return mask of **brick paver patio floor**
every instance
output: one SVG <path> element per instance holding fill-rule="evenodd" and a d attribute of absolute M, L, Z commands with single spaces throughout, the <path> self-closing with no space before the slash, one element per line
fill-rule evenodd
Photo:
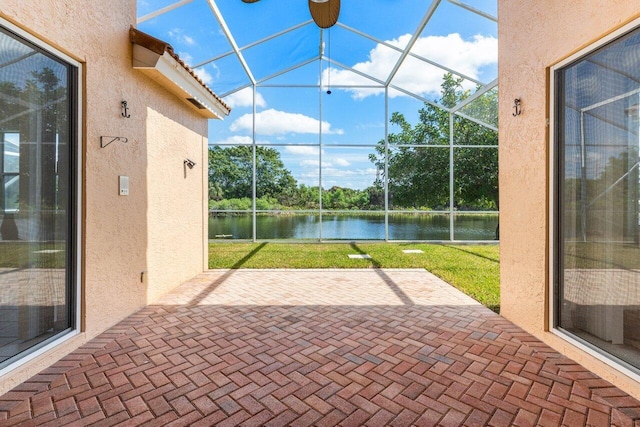
<path fill-rule="evenodd" d="M 513 426 L 604 425 L 640 426 L 640 403 L 424 270 L 223 270 L 207 272 L 187 282 L 160 301 L 143 309 L 0 398 L 0 425 L 16 425 L 293 426 L 446 426 L 471 425 Z"/>

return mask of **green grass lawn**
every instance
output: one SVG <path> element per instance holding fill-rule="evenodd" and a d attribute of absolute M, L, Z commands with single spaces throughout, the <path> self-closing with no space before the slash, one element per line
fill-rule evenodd
<path fill-rule="evenodd" d="M 640 269 L 640 248 L 635 244 L 628 244 L 600 242 L 567 242 L 564 250 L 565 264 L 566 268 L 603 269 L 618 269 L 633 270 Z"/>
<path fill-rule="evenodd" d="M 424 268 L 478 301 L 495 312 L 499 312 L 499 245 L 470 245 L 403 243 L 330 243 L 317 244 L 307 243 L 295 244 L 266 243 L 209 243 L 209 265 L 210 269 L 227 268 L 412 268 Z M 372 259 L 349 259 L 348 254 L 368 253 Z M 410 254 L 402 253 L 403 249 L 421 249 L 424 253 Z"/>
<path fill-rule="evenodd" d="M 64 242 L 33 242 L 11 241 L 0 241 L 0 268 L 64 268 L 66 264 L 66 255 Z"/>

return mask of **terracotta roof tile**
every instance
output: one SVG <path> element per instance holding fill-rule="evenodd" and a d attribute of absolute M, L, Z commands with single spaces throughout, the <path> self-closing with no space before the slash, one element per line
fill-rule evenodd
<path fill-rule="evenodd" d="M 130 27 L 130 41 L 133 43 L 144 47 L 159 55 L 163 55 L 165 51 L 174 58 L 190 75 L 210 93 L 215 97 L 226 110 L 228 115 L 232 109 L 223 102 L 221 98 L 216 94 L 201 80 L 191 67 L 184 62 L 174 51 L 173 47 L 168 43 L 156 38 L 133 27 Z"/>

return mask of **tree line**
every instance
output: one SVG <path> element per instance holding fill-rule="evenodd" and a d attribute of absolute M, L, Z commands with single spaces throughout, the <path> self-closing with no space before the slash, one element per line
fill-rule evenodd
<path fill-rule="evenodd" d="M 470 91 L 462 89 L 462 81 L 447 73 L 443 80 L 440 100 L 434 105 L 426 103 L 419 111 L 419 122 L 413 127 L 400 112 L 393 113 L 390 122 L 401 130 L 397 133 L 388 133 L 388 151 L 383 140 L 379 141 L 369 159 L 378 170 L 377 178 L 366 189 L 354 189 L 336 186 L 327 189 L 299 184 L 281 160 L 279 152 L 275 148 L 255 146 L 256 206 L 258 210 L 318 209 L 322 197 L 322 208 L 327 209 L 350 210 L 383 210 L 385 205 L 384 180 L 388 180 L 389 206 L 398 209 L 440 210 L 449 208 L 450 194 L 450 162 L 453 155 L 454 173 L 454 207 L 459 210 L 493 210 L 498 208 L 498 179 L 497 132 L 470 120 L 455 116 L 453 124 L 455 149 L 450 150 L 450 124 L 449 113 L 439 106 L 450 108 L 470 96 Z M 209 190 L 210 208 L 216 210 L 252 210 L 253 174 L 253 146 L 214 146 L 209 149 Z M 497 127 L 497 94 L 489 93 L 466 106 L 465 113 Z M 477 145 L 497 147 L 493 148 L 470 148 Z"/>
<path fill-rule="evenodd" d="M 240 146 L 224 147 L 217 146 L 209 148 L 209 192 L 210 208 L 217 210 L 252 210 L 253 174 L 252 167 L 253 151 L 251 146 Z M 256 206 L 257 210 L 320 209 L 320 188 L 316 186 L 308 186 L 297 182 L 281 160 L 279 152 L 275 148 L 256 146 Z M 326 209 L 353 210 L 384 210 L 384 193 L 383 189 L 373 185 L 363 190 L 335 186 L 328 189 L 322 189 L 322 207 Z"/>

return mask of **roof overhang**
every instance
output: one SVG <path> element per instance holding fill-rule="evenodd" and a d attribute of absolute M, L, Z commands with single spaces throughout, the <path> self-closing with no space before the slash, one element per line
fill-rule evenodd
<path fill-rule="evenodd" d="M 230 108 L 201 81 L 197 77 L 194 72 L 175 55 L 170 45 L 132 28 L 131 33 L 131 40 L 133 44 L 133 68 L 141 71 L 155 81 L 175 95 L 199 114 L 204 117 L 212 119 L 222 119 L 230 114 Z"/>

